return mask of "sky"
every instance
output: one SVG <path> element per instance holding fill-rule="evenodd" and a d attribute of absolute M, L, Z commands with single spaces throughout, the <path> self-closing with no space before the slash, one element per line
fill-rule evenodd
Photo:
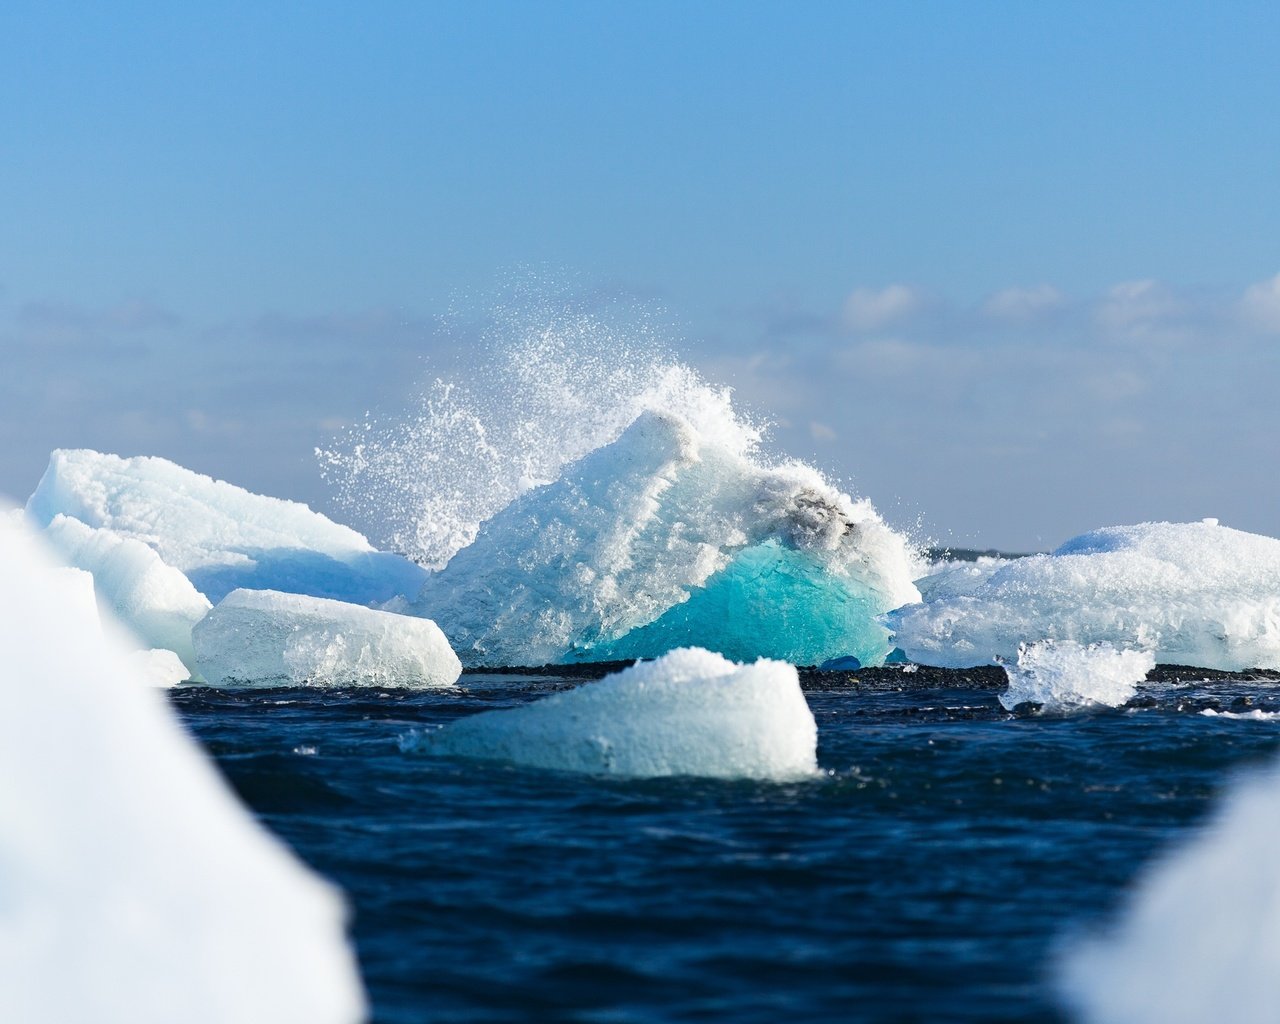
<path fill-rule="evenodd" d="M 312 451 L 370 410 L 393 410 L 470 344 L 513 279 L 644 305 L 688 361 L 773 423 L 776 449 L 813 461 L 896 522 L 946 544 L 1035 551 L 1099 525 L 1212 516 L 1239 528 L 1280 537 L 1280 358 L 1280 7 L 1272 3 L 808 3 L 477 3 L 48 5 L 14 0 L 0 12 L 0 492 L 24 500 L 56 446 L 161 455 L 253 489 L 334 509 Z"/>

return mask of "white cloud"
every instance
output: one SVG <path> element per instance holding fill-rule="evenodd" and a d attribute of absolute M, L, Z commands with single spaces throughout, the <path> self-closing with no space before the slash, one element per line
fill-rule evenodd
<path fill-rule="evenodd" d="M 1109 289 L 1097 307 L 1096 318 L 1101 327 L 1114 333 L 1136 336 L 1147 336 L 1176 333 L 1188 311 L 1186 304 L 1165 285 L 1153 279 L 1144 279 L 1120 283 Z"/>
<path fill-rule="evenodd" d="M 891 284 L 882 289 L 860 287 L 854 290 L 845 301 L 843 312 L 843 323 L 854 331 L 872 331 L 901 320 L 919 310 L 923 304 L 923 295 L 918 289 L 902 284 Z"/>
<path fill-rule="evenodd" d="M 1246 322 L 1255 327 L 1269 333 L 1280 333 L 1280 273 L 1274 277 L 1254 284 L 1246 288 L 1240 303 L 1240 310 Z"/>
<path fill-rule="evenodd" d="M 1066 299 L 1062 292 L 1048 283 L 1030 287 L 1009 287 L 994 293 L 983 303 L 982 312 L 990 318 L 1010 322 L 1029 322 L 1065 306 Z"/>

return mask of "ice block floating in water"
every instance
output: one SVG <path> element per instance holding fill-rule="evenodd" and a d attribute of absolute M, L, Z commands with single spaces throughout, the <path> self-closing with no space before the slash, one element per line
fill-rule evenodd
<path fill-rule="evenodd" d="M 885 618 L 898 644 L 914 662 L 950 667 L 967 667 L 991 662 L 993 656 L 1014 660 L 1020 643 L 1051 639 L 1153 650 L 1157 662 L 1236 671 L 1257 667 L 1280 668 L 1280 540 L 1230 529 L 1210 520 L 1194 523 L 1152 523 L 1096 530 L 1071 540 L 1049 555 L 1037 555 L 1008 562 L 963 593 L 940 587 L 937 599 L 897 609 Z M 927 593 L 933 589 L 923 580 L 920 587 Z"/>
<path fill-rule="evenodd" d="M 461 673 L 461 664 L 438 627 L 432 621 L 330 600 L 270 591 L 236 590 L 223 599 L 193 631 L 199 670 L 211 686 L 330 686 L 367 685 L 416 688 L 453 685 Z"/>
<path fill-rule="evenodd" d="M 764 660 L 742 666 L 703 649 L 680 649 L 651 662 L 644 662 L 595 682 L 517 708 L 480 713 L 451 724 L 436 733 L 414 734 L 406 745 L 432 754 L 507 761 L 530 767 L 634 777 L 687 775 L 721 778 L 800 779 L 816 772 L 817 728 L 792 665 Z"/>

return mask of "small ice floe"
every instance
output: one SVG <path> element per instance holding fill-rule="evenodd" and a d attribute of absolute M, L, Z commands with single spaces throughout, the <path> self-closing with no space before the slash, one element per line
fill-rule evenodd
<path fill-rule="evenodd" d="M 199 669 L 211 686 L 333 686 L 356 685 L 421 688 L 453 685 L 461 674 L 461 665 L 441 631 L 432 621 L 330 600 L 269 591 L 236 590 L 223 599 L 192 631 Z"/>
<path fill-rule="evenodd" d="M 296 502 L 255 494 L 229 483 L 213 479 L 157 457 L 124 458 L 88 450 L 54 450 L 43 478 L 26 505 L 28 515 L 40 526 L 49 526 L 60 513 L 84 524 L 144 543 L 168 565 L 185 574 L 195 588 L 215 603 L 235 588 L 273 589 L 365 604 L 417 593 L 426 571 L 395 554 L 376 551 L 364 536 Z"/>
<path fill-rule="evenodd" d="M 884 617 L 898 644 L 914 662 L 956 668 L 977 666 L 997 657 L 1013 660 L 1020 642 L 1043 638 L 1153 649 L 1157 662 L 1236 671 L 1252 668 L 1280 668 L 1280 540 L 1233 530 L 1209 520 L 1193 523 L 1152 523 L 1096 530 L 1069 541 L 1053 553 L 1016 559 L 956 586 L 953 581 L 936 587 L 920 581 L 924 602 L 899 608 Z"/>
<path fill-rule="evenodd" d="M 1007 711 L 1025 703 L 1040 704 L 1051 710 L 1065 711 L 1096 705 L 1118 708 L 1133 697 L 1138 683 L 1142 682 L 1156 663 L 1151 651 L 1118 649 L 1107 643 L 1088 645 L 1067 641 L 1044 641 L 1019 647 L 1017 666 L 1004 666 L 1009 680 L 1009 688 L 998 698 Z"/>
<path fill-rule="evenodd" d="M 481 713 L 453 723 L 436 732 L 417 734 L 402 746 L 432 754 L 507 761 L 532 767 L 633 777 L 688 775 L 721 778 L 794 779 L 815 774 L 817 727 L 800 687 L 794 666 L 764 659 L 744 666 L 702 649 L 675 650 L 652 662 L 643 662 L 603 679 L 517 708 Z"/>
<path fill-rule="evenodd" d="M 1239 1024 L 1274 1024 L 1280 1007 L 1280 797 L 1280 771 L 1274 768 L 1236 783 L 1210 823 L 1145 871 L 1115 924 L 1108 931 L 1072 945 L 1061 962 L 1058 977 L 1061 996 L 1083 1024 L 1202 1024 L 1211 1020 Z"/>
<path fill-rule="evenodd" d="M 27 1024 L 173 1024 L 221 1024 L 258 1021 L 357 1024 L 366 1009 L 353 953 L 344 936 L 345 909 L 337 892 L 308 870 L 246 811 L 177 720 L 162 695 L 139 684 L 113 622 L 96 608 L 87 573 L 53 566 L 42 541 L 20 523 L 0 517 L 0 855 L 0 1019 Z"/>
<path fill-rule="evenodd" d="M 1259 709 L 1255 709 L 1245 712 L 1220 711 L 1212 708 L 1206 708 L 1200 712 L 1201 716 L 1237 720 L 1260 721 L 1280 721 L 1280 712 L 1266 711 Z"/>

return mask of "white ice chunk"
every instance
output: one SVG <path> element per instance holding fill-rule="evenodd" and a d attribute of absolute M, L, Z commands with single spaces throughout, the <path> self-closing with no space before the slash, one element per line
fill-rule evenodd
<path fill-rule="evenodd" d="M 1085 646 L 1069 641 L 1043 641 L 1019 648 L 1017 666 L 1004 666 L 1009 679 L 1008 690 L 999 697 L 1002 706 L 1010 710 L 1025 702 L 1038 703 L 1051 710 L 1064 711 L 1095 705 L 1117 707 L 1126 703 L 1135 693 L 1137 684 L 1144 680 L 1155 664 L 1154 656 L 1150 651 L 1120 650 L 1107 643 Z"/>
<path fill-rule="evenodd" d="M 912 582 L 914 556 L 904 538 L 887 526 L 868 502 L 839 493 L 814 470 L 801 464 L 763 466 L 734 432 L 701 430 L 674 413 L 646 411 L 614 441 L 565 468 L 560 480 L 522 495 L 482 526 L 477 539 L 426 580 L 418 605 L 440 623 L 466 664 L 513 664 L 651 657 L 693 643 L 745 661 L 761 655 L 811 665 L 842 655 L 854 655 L 864 664 L 880 663 L 891 649 L 877 615 L 919 596 Z"/>
<path fill-rule="evenodd" d="M 150 649 L 130 652 L 127 661 L 129 675 L 142 685 L 161 688 L 170 688 L 190 679 L 192 673 L 173 651 L 165 649 Z"/>
<path fill-rule="evenodd" d="M 1009 562 L 968 592 L 940 593 L 935 600 L 898 609 L 886 617 L 896 642 L 913 662 L 962 668 L 985 663 L 998 656 L 1012 661 L 1020 643 L 1050 639 L 1154 650 L 1156 662 L 1230 670 L 1280 667 L 1280 540 L 1229 529 L 1213 522 L 1153 523 L 1097 530 L 1069 541 L 1050 555 L 1036 555 Z"/>
<path fill-rule="evenodd" d="M 1214 1020 L 1236 1024 L 1275 1024 L 1280 1003 L 1280 815 L 1280 771 L 1274 769 L 1236 783 L 1210 824 L 1146 870 L 1112 930 L 1076 945 L 1065 958 L 1059 976 L 1061 993 L 1084 1024 L 1203 1024 Z"/>
<path fill-rule="evenodd" d="M 165 564 L 149 546 L 108 529 L 95 529 L 75 519 L 61 514 L 54 516 L 43 535 L 65 562 L 91 573 L 97 598 L 147 647 L 168 649 L 176 654 L 192 672 L 196 669 L 190 629 L 209 611 L 211 604 L 179 570 Z"/>
<path fill-rule="evenodd" d="M 518 708 L 481 713 L 454 723 L 435 733 L 416 734 L 409 745 L 436 754 L 502 760 L 535 767 L 634 777 L 685 775 L 724 778 L 782 779 L 803 777 L 816 771 L 817 727 L 801 690 L 794 666 L 764 659 L 744 666 L 702 649 L 680 649 L 651 662 L 643 662 L 604 679 Z"/>
<path fill-rule="evenodd" d="M 211 686 L 325 686 L 370 685 L 390 687 L 432 687 L 453 685 L 461 673 L 461 664 L 438 627 L 430 620 L 325 599 L 268 591 L 236 590 L 223 599 L 193 631 L 199 670 Z"/>
<path fill-rule="evenodd" d="M 352 1024 L 364 1017 L 364 1001 L 352 953 L 343 936 L 344 912 L 340 898 L 245 812 L 175 719 L 161 694 L 138 685 L 110 629 L 103 630 L 84 572 L 50 569 L 37 538 L 10 520 L 0 523 L 0 936 L 0 1018 L 24 1024 L 174 1024 L 270 1021 L 285 1024 Z"/>
<path fill-rule="evenodd" d="M 122 458 L 86 450 L 53 451 L 48 469 L 27 505 L 27 513 L 44 527 L 59 513 L 147 544 L 169 565 L 183 572 L 199 590 L 215 602 L 237 587 L 280 590 L 367 604 L 417 592 L 425 571 L 397 555 L 376 551 L 361 534 L 295 502 L 258 495 L 155 457 Z"/>

